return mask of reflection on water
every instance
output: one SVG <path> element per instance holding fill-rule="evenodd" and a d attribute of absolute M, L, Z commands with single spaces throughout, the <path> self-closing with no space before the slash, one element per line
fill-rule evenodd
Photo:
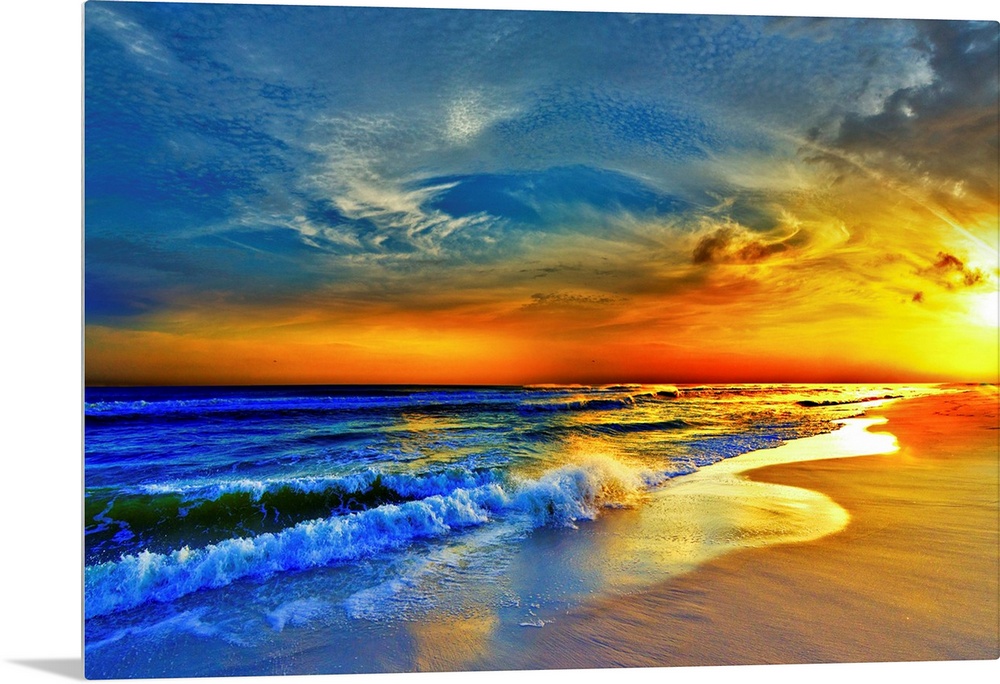
<path fill-rule="evenodd" d="M 899 449 L 893 434 L 868 432 L 869 427 L 884 423 L 885 419 L 850 419 L 837 432 L 794 441 L 774 449 L 755 452 L 719 463 L 682 478 L 678 478 L 653 491 L 643 506 L 618 514 L 609 514 L 577 535 L 567 537 L 571 546 L 579 539 L 580 548 L 558 553 L 567 561 L 558 568 L 576 576 L 594 578 L 590 591 L 627 591 L 674 576 L 733 549 L 812 540 L 836 532 L 846 525 L 850 516 L 841 506 L 822 493 L 791 486 L 752 481 L 743 475 L 746 471 L 768 465 L 893 452 Z"/>
<path fill-rule="evenodd" d="M 518 550 L 504 573 L 508 588 L 517 598 L 513 604 L 460 620 L 436 621 L 433 616 L 410 627 L 418 642 L 418 662 L 439 669 L 509 666 L 534 638 L 536 628 L 558 621 L 561 615 L 590 596 L 633 592 L 686 572 L 722 554 L 742 548 L 811 541 L 844 529 L 850 518 L 846 510 L 824 494 L 802 488 L 750 480 L 743 474 L 758 467 L 823 459 L 892 453 L 899 449 L 894 434 L 868 432 L 868 428 L 884 423 L 885 419 L 850 419 L 836 432 L 795 441 L 774 449 L 755 452 L 713 465 L 655 490 L 641 506 L 606 513 L 602 518 L 567 535 L 564 530 L 545 528 L 534 531 Z"/>

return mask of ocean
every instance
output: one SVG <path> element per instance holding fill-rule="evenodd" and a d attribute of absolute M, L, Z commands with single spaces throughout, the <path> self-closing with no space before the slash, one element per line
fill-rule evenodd
<path fill-rule="evenodd" d="M 675 386 L 618 385 L 594 387 L 479 387 L 327 386 L 86 388 L 85 395 L 84 598 L 86 675 L 91 678 L 380 672 L 479 667 L 472 647 L 464 660 L 436 661 L 426 655 L 434 625 L 496 643 L 490 650 L 499 653 L 593 595 L 619 591 L 687 569 L 683 556 L 609 550 L 598 521 L 620 515 L 616 535 L 628 534 L 627 517 L 669 493 L 671 483 L 720 461 L 826 432 L 877 403 L 937 391 L 929 386 L 873 385 L 783 385 Z M 705 532 L 665 532 L 660 546 L 712 543 Z"/>

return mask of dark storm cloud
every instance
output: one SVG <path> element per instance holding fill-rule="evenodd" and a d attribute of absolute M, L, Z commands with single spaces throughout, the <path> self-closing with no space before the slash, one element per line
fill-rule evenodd
<path fill-rule="evenodd" d="M 925 54 L 933 75 L 931 82 L 897 89 L 888 96 L 880 112 L 866 116 L 856 113 L 845 116 L 830 144 L 832 148 L 858 156 L 867 164 L 889 171 L 908 173 L 911 177 L 924 176 L 934 187 L 939 199 L 958 198 L 967 193 L 986 201 L 995 201 L 998 184 L 998 26 L 997 22 L 927 21 L 914 23 L 919 32 L 911 45 Z"/>

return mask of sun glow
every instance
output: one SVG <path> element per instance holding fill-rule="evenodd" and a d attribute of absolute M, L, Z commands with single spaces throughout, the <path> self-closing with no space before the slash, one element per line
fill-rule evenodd
<path fill-rule="evenodd" d="M 973 323 L 977 325 L 996 328 L 1000 327 L 1000 291 L 995 290 L 988 293 L 975 295 L 970 308 L 971 319 Z"/>

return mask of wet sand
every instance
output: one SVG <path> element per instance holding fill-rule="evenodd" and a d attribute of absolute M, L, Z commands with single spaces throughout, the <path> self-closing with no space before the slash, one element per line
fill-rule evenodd
<path fill-rule="evenodd" d="M 523 643 L 515 665 L 532 669 L 987 659 L 1000 657 L 1000 618 L 998 581 L 1000 548 L 1000 463 L 1000 402 L 995 388 L 977 388 L 967 392 L 897 402 L 868 412 L 889 419 L 885 425 L 872 427 L 872 432 L 891 431 L 901 448 L 892 454 L 823 460 L 763 467 L 746 474 L 753 480 L 804 488 L 825 494 L 850 513 L 846 528 L 816 540 L 741 550 L 723 555 L 689 572 L 627 596 L 598 598 L 570 611 Z"/>

